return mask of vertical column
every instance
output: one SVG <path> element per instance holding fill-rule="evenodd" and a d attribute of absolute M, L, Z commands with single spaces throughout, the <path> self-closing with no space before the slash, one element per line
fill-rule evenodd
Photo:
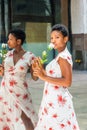
<path fill-rule="evenodd" d="M 68 28 L 68 0 L 61 0 L 61 22 L 67 26 Z"/>
<path fill-rule="evenodd" d="M 1 0 L 1 43 L 4 42 L 6 42 L 6 37 L 5 24 L 5 1 L 3 0 Z"/>
<path fill-rule="evenodd" d="M 12 28 L 12 0 L 7 0 L 8 2 L 8 6 L 7 4 L 8 10 L 8 17 L 7 15 L 8 23 L 8 30 L 9 32 Z"/>
<path fill-rule="evenodd" d="M 84 70 L 82 69 L 87 69 L 87 55 L 86 57 L 87 53 L 87 11 L 86 6 L 87 4 L 87 0 L 73 0 L 71 4 L 71 13 L 72 19 L 71 17 L 72 21 L 72 29 L 73 45 L 73 58 L 74 68 L 77 69 Z"/>

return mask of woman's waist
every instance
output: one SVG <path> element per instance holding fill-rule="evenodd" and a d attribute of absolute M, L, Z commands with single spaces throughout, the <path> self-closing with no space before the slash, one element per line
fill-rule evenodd
<path fill-rule="evenodd" d="M 9 86 L 7 87 L 12 86 L 17 86 L 15 87 L 20 86 L 18 87 L 22 86 L 20 87 L 25 86 L 27 88 L 28 87 L 27 78 L 25 77 L 16 76 L 4 75 L 1 82 L 1 86 Z"/>
<path fill-rule="evenodd" d="M 45 89 L 48 89 L 54 91 L 64 91 L 64 92 L 68 90 L 68 88 L 63 86 L 52 84 L 48 82 L 46 82 L 45 85 Z"/>
<path fill-rule="evenodd" d="M 15 76 L 15 75 L 18 76 L 16 75 L 22 76 L 26 76 L 27 73 L 25 72 L 13 71 L 6 71 L 5 69 L 4 74 L 4 75 L 8 75 Z"/>
<path fill-rule="evenodd" d="M 26 79 L 26 75 L 21 73 L 20 74 L 14 73 L 4 73 L 4 78 L 7 79 L 11 78 L 20 79 Z"/>
<path fill-rule="evenodd" d="M 51 97 L 52 98 L 58 96 L 67 97 L 68 96 L 72 98 L 72 96 L 68 89 L 62 86 L 52 85 L 53 84 L 45 86 L 44 91 L 44 95 L 48 96 L 46 97 Z"/>

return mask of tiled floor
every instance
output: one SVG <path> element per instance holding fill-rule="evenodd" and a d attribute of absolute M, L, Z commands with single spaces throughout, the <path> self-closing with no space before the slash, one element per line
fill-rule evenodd
<path fill-rule="evenodd" d="M 87 71 L 73 71 L 73 81 L 71 87 L 70 86 L 69 90 L 71 93 L 73 97 L 73 101 L 75 110 L 76 112 L 77 118 L 80 128 L 80 130 L 87 130 Z M 43 90 L 44 82 L 40 80 L 36 81 L 31 80 L 30 75 L 29 73 L 27 78 L 28 80 L 30 85 L 29 89 L 31 93 L 33 101 L 35 105 L 35 108 L 38 114 L 38 111 L 40 104 L 42 96 Z M 20 123 L 15 125 L 15 130 L 24 130 L 24 127 L 19 125 L 21 124 Z"/>

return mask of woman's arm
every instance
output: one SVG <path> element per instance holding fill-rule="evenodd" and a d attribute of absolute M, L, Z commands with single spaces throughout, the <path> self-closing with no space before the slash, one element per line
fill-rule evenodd
<path fill-rule="evenodd" d="M 70 63 L 65 59 L 61 58 L 59 58 L 58 63 L 59 63 L 62 75 L 62 79 L 63 79 L 64 86 L 71 86 L 72 80 L 72 67 Z"/>

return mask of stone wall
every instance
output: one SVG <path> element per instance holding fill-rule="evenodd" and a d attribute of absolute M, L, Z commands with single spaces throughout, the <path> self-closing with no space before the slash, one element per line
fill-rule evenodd
<path fill-rule="evenodd" d="M 72 27 L 72 31 L 73 47 L 73 54 L 72 52 L 73 60 L 73 64 L 74 62 L 73 67 L 74 69 L 87 70 L 87 7 L 86 9 L 87 4 L 87 0 L 72 0 L 71 3 L 71 11 Z"/>
<path fill-rule="evenodd" d="M 87 70 L 87 34 L 73 34 L 73 67 L 74 69 Z"/>

